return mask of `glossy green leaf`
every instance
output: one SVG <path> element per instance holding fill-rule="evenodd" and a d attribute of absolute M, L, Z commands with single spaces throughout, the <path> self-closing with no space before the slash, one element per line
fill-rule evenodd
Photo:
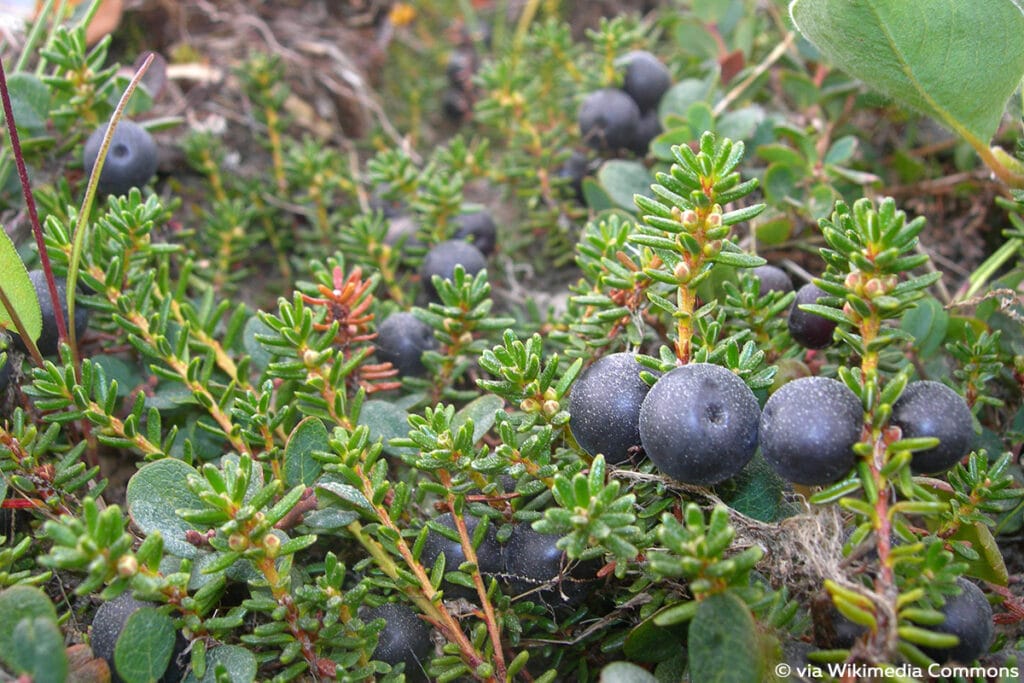
<path fill-rule="evenodd" d="M 688 638 L 691 680 L 707 683 L 761 683 L 763 665 L 755 622 L 749 609 L 740 598 L 729 592 L 713 594 L 701 602 L 690 625 Z"/>
<path fill-rule="evenodd" d="M 903 314 L 901 321 L 901 328 L 912 335 L 916 341 L 916 346 L 919 354 L 923 357 L 931 356 L 938 350 L 945 339 L 949 324 L 950 317 L 939 301 L 932 297 L 927 297 L 920 300 Z"/>
<path fill-rule="evenodd" d="M 286 486 L 293 486 L 301 483 L 307 486 L 312 485 L 323 469 L 320 462 L 313 457 L 314 452 L 329 452 L 329 434 L 322 421 L 314 417 L 307 417 L 299 422 L 289 436 L 284 455 L 284 473 Z"/>
<path fill-rule="evenodd" d="M 369 428 L 371 439 L 375 441 L 379 439 L 383 440 L 383 446 L 384 452 L 394 456 L 400 456 L 415 453 L 415 449 L 408 447 L 399 447 L 390 445 L 389 440 L 406 437 L 408 433 L 408 413 L 401 408 L 389 402 L 381 400 L 369 400 L 364 403 L 360 411 L 358 423 Z"/>
<path fill-rule="evenodd" d="M 199 475 L 194 468 L 177 459 L 166 458 L 144 465 L 129 481 L 126 494 L 129 513 L 133 521 L 146 535 L 159 530 L 163 536 L 166 552 L 180 557 L 193 558 L 199 554 L 199 548 L 185 540 L 185 532 L 199 528 L 181 519 L 174 511 L 178 509 L 201 509 L 205 507 L 204 502 L 187 487 L 188 475 Z"/>
<path fill-rule="evenodd" d="M 667 660 L 675 656 L 685 647 L 687 628 L 688 624 L 683 623 L 666 626 L 661 626 L 654 622 L 660 611 L 636 625 L 627 635 L 623 645 L 623 652 L 631 661 L 647 663 L 654 663 Z"/>
<path fill-rule="evenodd" d="M 597 176 L 598 181 L 612 200 L 618 207 L 633 212 L 637 210 L 633 199 L 636 194 L 649 194 L 653 179 L 644 165 L 638 162 L 622 160 L 609 160 L 602 165 L 598 171 Z"/>
<path fill-rule="evenodd" d="M 29 72 L 18 72 L 8 76 L 7 82 L 15 121 L 19 130 L 30 135 L 38 135 L 45 132 L 46 124 L 49 117 L 51 97 L 50 89 L 40 78 Z"/>
<path fill-rule="evenodd" d="M 152 607 L 144 607 L 135 611 L 126 621 L 115 646 L 114 659 L 118 675 L 127 683 L 146 683 L 160 679 L 168 667 L 175 643 L 175 631 L 171 618 Z"/>
<path fill-rule="evenodd" d="M 0 229 L 0 287 L 33 342 L 39 339 L 42 328 L 42 320 L 40 307 L 34 286 L 29 278 L 26 268 L 13 242 L 5 229 Z M 0 304 L 0 326 L 6 328 L 14 335 L 18 334 L 11 315 L 6 306 Z"/>
<path fill-rule="evenodd" d="M 833 64 L 894 100 L 934 117 L 970 142 L 986 145 L 995 133 L 1008 100 L 1024 73 L 1024 8 L 1014 0 L 984 0 L 983 6 L 973 0 L 793 0 L 789 8 L 795 25 Z"/>
<path fill-rule="evenodd" d="M 458 430 L 468 419 L 472 419 L 474 428 L 473 439 L 474 443 L 478 442 L 494 425 L 497 412 L 502 410 L 504 406 L 504 400 L 494 394 L 485 394 L 473 400 L 455 414 L 452 421 L 453 432 Z"/>
<path fill-rule="evenodd" d="M 782 516 L 783 495 L 787 485 L 761 455 L 757 454 L 743 470 L 731 480 L 717 487 L 719 494 L 729 507 L 755 519 L 766 522 L 774 522 Z"/>

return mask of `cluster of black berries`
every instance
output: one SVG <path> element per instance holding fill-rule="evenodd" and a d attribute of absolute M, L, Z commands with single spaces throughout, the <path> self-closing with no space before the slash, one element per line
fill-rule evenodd
<path fill-rule="evenodd" d="M 649 52 L 640 50 L 627 53 L 621 60 L 623 72 L 623 82 L 621 88 L 604 88 L 588 94 L 581 104 L 578 114 L 578 123 L 584 142 L 593 149 L 601 153 L 618 153 L 623 150 L 628 150 L 639 156 L 645 156 L 650 142 L 662 131 L 658 115 L 658 106 L 662 97 L 671 85 L 671 76 L 665 65 Z"/>
<path fill-rule="evenodd" d="M 826 485 L 844 478 L 856 464 L 853 446 L 861 440 L 865 412 L 857 395 L 841 381 L 823 377 L 804 377 L 788 382 L 769 397 L 762 410 L 755 395 L 739 377 L 722 366 L 697 362 L 672 369 L 649 386 L 640 377 L 642 367 L 631 353 L 616 353 L 599 358 L 576 381 L 569 396 L 570 427 L 578 444 L 590 454 L 603 453 L 608 463 L 621 464 L 645 454 L 664 474 L 687 484 L 711 486 L 735 476 L 750 460 L 759 446 L 766 461 L 786 480 L 803 485 Z M 904 438 L 933 437 L 940 440 L 936 447 L 915 453 L 910 464 L 915 473 L 934 474 L 946 471 L 968 454 L 974 437 L 973 415 L 962 397 L 944 384 L 933 381 L 912 381 L 892 407 L 890 426 L 899 427 Z M 831 340 L 834 323 L 795 307 L 815 301 L 824 293 L 810 285 L 799 292 L 791 316 L 808 317 L 797 325 L 798 330 L 814 329 L 813 340 L 822 347 Z M 769 271 L 764 275 L 767 287 L 775 287 L 768 278 L 778 275 Z M 817 328 L 829 326 L 827 343 Z"/>
<path fill-rule="evenodd" d="M 564 552 L 556 547 L 558 537 L 537 533 L 528 523 L 514 526 L 507 540 L 500 542 L 494 527 L 490 527 L 476 550 L 478 567 L 486 583 L 492 578 L 497 580 L 505 593 L 514 599 L 525 599 L 555 607 L 577 605 L 595 585 L 599 561 L 570 563 Z M 365 622 L 382 617 L 385 621 L 373 658 L 395 666 L 402 663 L 407 680 L 425 680 L 424 664 L 431 650 L 431 628 L 408 606 L 398 603 L 388 603 L 379 607 L 361 610 L 360 615 Z M 445 534 L 429 529 L 420 556 L 421 563 L 429 570 L 443 555 L 446 572 L 455 571 L 466 559 L 451 513 L 445 513 L 434 521 L 449 531 Z M 471 602 L 477 601 L 477 591 L 445 579 L 441 584 L 445 600 L 461 599 Z M 463 517 L 471 537 L 481 520 L 467 514 Z"/>
<path fill-rule="evenodd" d="M 427 251 L 420 267 L 420 276 L 426 296 L 432 301 L 439 300 L 433 285 L 433 275 L 445 280 L 453 278 L 456 266 L 461 265 L 468 275 L 475 275 L 487 266 L 487 257 L 495 252 L 497 244 L 497 227 L 491 213 L 485 210 L 461 213 L 456 219 L 457 228 L 452 239 L 438 243 Z M 389 362 L 398 370 L 400 376 L 422 376 L 427 371 L 422 361 L 423 352 L 437 349 L 437 342 L 430 327 L 406 310 L 390 314 L 377 328 L 376 355 L 381 362 Z M 416 241 L 416 226 L 414 220 L 404 214 L 392 217 L 393 240 L 404 239 L 404 246 Z"/>

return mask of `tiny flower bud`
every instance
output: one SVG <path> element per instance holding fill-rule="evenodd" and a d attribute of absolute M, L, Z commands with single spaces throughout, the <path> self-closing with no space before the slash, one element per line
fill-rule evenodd
<path fill-rule="evenodd" d="M 264 536 L 262 544 L 266 555 L 271 558 L 275 558 L 279 553 L 281 545 L 281 541 L 274 533 L 269 533 Z"/>
<path fill-rule="evenodd" d="M 695 227 L 699 219 L 698 215 L 694 210 L 689 209 L 682 212 L 680 219 L 680 222 L 687 227 Z"/>
<path fill-rule="evenodd" d="M 230 550 L 237 552 L 241 552 L 247 549 L 249 545 L 249 540 L 243 533 L 234 533 L 229 536 L 228 543 Z"/>
<path fill-rule="evenodd" d="M 522 400 L 520 404 L 520 409 L 526 413 L 537 413 L 541 408 L 540 402 L 531 397 Z"/>
<path fill-rule="evenodd" d="M 134 576 L 138 573 L 138 562 L 135 556 L 131 555 L 124 555 L 117 560 L 117 573 L 120 578 L 130 578 Z"/>
<path fill-rule="evenodd" d="M 550 418 L 556 414 L 560 409 L 560 405 L 558 401 L 553 400 L 549 400 L 544 402 L 542 409 L 545 416 Z"/>

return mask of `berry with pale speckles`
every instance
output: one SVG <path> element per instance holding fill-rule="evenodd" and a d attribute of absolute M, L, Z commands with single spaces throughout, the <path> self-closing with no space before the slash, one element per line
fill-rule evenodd
<path fill-rule="evenodd" d="M 845 384 L 833 379 L 821 377 L 804 377 L 785 384 L 768 399 L 760 418 L 759 439 L 763 456 L 783 478 L 795 483 L 806 485 L 824 485 L 834 482 L 846 475 L 855 464 L 856 458 L 852 448 L 860 439 L 863 422 L 863 410 L 860 400 Z"/>
<path fill-rule="evenodd" d="M 737 474 L 751 459 L 757 447 L 758 420 L 760 413 L 757 399 L 742 379 L 724 367 L 705 363 L 695 363 L 676 368 L 662 376 L 650 390 L 640 409 L 639 430 L 644 451 L 660 471 L 681 482 L 705 486 L 719 483 Z"/>
<path fill-rule="evenodd" d="M 903 438 L 936 437 L 941 443 L 930 449 L 914 453 L 910 464 L 914 472 L 926 474 L 936 474 L 951 468 L 969 452 L 974 433 L 972 413 L 963 398 L 955 391 L 942 383 L 933 381 L 911 382 L 893 405 L 891 424 L 901 427 Z"/>
<path fill-rule="evenodd" d="M 632 450 L 639 450 L 640 442 L 639 423 L 640 407 L 649 390 L 648 386 L 639 376 L 643 369 L 632 354 L 624 352 L 610 354 L 599 359 L 584 371 L 573 385 L 569 400 L 570 429 L 578 444 L 591 455 L 604 454 L 607 463 L 618 464 L 628 461 Z"/>

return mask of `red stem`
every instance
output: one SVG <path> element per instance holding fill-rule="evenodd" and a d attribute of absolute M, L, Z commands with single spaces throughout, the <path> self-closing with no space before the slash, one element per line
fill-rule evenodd
<path fill-rule="evenodd" d="M 6 75 L 2 60 L 0 60 L 0 93 L 13 156 L 18 171 L 27 210 L 38 250 L 41 263 L 46 279 L 55 314 L 59 339 L 67 340 L 67 327 L 64 315 L 64 308 L 59 296 L 44 239 L 21 148 L 8 89 Z"/>

